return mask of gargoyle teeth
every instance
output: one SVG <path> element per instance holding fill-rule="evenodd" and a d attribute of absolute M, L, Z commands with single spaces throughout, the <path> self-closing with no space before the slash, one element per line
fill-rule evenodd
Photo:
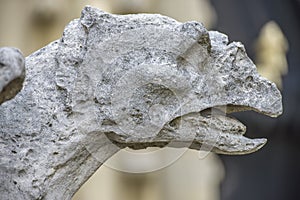
<path fill-rule="evenodd" d="M 227 115 L 223 111 L 219 110 L 206 109 L 196 113 L 190 113 L 176 118 L 167 123 L 154 138 L 145 138 L 142 140 L 133 136 L 129 135 L 127 137 L 123 138 L 111 131 L 107 136 L 118 145 L 123 148 L 127 146 L 134 149 L 144 148 L 146 146 L 156 146 L 158 147 L 173 146 L 178 148 L 183 147 L 188 147 L 192 149 L 211 151 L 222 154 L 227 154 L 236 155 L 252 153 L 258 150 L 266 143 L 267 139 L 251 139 L 244 136 L 246 130 L 246 126 L 236 119 Z M 169 144 L 171 140 L 173 144 Z"/>
<path fill-rule="evenodd" d="M 211 109 L 211 108 L 200 111 L 201 119 L 204 123 L 208 124 L 213 127 L 222 132 L 232 134 L 243 135 L 246 131 L 246 126 L 236 119 L 234 117 L 230 116 L 221 109 L 215 108 Z"/>
<path fill-rule="evenodd" d="M 202 149 L 202 146 L 205 146 L 205 150 L 210 150 L 222 154 L 230 154 L 235 155 L 251 153 L 258 150 L 266 143 L 267 139 L 251 139 L 243 136 L 246 131 L 246 126 L 244 125 L 236 119 L 227 115 L 223 112 L 217 110 L 212 113 L 211 109 L 207 109 L 198 113 L 191 113 L 175 119 L 173 120 L 162 129 L 156 141 L 163 141 L 171 138 L 176 141 L 185 143 L 186 144 L 189 140 L 192 141 L 189 148 L 194 149 Z"/>
<path fill-rule="evenodd" d="M 201 149 L 201 145 L 205 145 L 211 148 L 211 150 L 217 153 L 224 154 L 238 155 L 251 153 L 257 151 L 265 145 L 267 141 L 266 139 L 251 139 L 243 136 L 246 131 L 246 126 L 236 119 L 232 117 L 221 111 L 214 111 L 213 115 L 209 114 L 211 111 L 208 112 L 208 114 L 203 114 L 207 112 L 201 112 L 201 117 L 197 119 L 199 123 L 197 132 L 195 138 L 190 148 L 195 149 Z"/>

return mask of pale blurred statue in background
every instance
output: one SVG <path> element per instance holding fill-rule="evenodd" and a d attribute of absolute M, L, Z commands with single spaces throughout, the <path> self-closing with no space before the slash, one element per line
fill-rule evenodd
<path fill-rule="evenodd" d="M 260 32 L 256 45 L 256 63 L 258 70 L 260 74 L 273 82 L 275 82 L 278 87 L 282 90 L 282 76 L 287 74 L 288 70 L 288 65 L 287 61 L 286 54 L 288 50 L 288 43 L 286 38 L 279 26 L 275 21 L 270 21 L 263 26 Z"/>

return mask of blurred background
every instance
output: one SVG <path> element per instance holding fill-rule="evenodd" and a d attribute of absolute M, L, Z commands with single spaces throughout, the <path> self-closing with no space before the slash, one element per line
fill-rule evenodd
<path fill-rule="evenodd" d="M 42 0 L 0 0 L 0 46 L 13 46 L 19 48 L 27 56 L 52 41 L 61 37 L 65 25 L 71 20 L 80 16 L 80 12 L 84 5 L 92 5 L 106 11 L 119 14 L 134 13 L 160 13 L 174 18 L 180 21 L 196 20 L 202 22 L 210 30 L 216 30 L 226 33 L 231 41 L 241 41 L 245 46 L 249 55 L 256 64 L 260 73 L 277 84 L 282 91 L 283 96 L 284 112 L 279 118 L 273 119 L 251 112 L 245 112 L 234 115 L 248 127 L 247 136 L 252 137 L 268 137 L 268 143 L 264 148 L 253 154 L 242 156 L 222 156 L 211 154 L 204 159 L 199 159 L 198 152 L 189 150 L 179 159 L 171 165 L 165 168 L 154 172 L 142 174 L 131 174 L 118 171 L 104 165 L 86 182 L 73 198 L 75 200 L 92 200 L 96 199 L 115 200 L 120 199 L 127 200 L 180 200 L 184 199 L 193 200 L 263 200 L 300 199 L 300 117 L 298 116 L 300 97 L 300 0 L 171 0 Z"/>

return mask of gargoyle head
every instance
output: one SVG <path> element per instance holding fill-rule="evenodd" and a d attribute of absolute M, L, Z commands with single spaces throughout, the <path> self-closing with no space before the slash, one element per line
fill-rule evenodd
<path fill-rule="evenodd" d="M 259 75 L 254 64 L 248 57 L 242 44 L 237 42 L 229 43 L 226 35 L 213 31 L 208 31 L 198 22 L 180 23 L 170 18 L 159 15 L 112 15 L 92 8 L 87 7 L 83 10 L 81 19 L 70 24 L 67 30 L 71 28 L 78 29 L 80 23 L 84 38 L 76 37 L 69 31 L 64 33 L 60 54 L 60 70 L 70 69 L 70 64 L 74 67 L 67 73 L 74 74 L 69 83 L 57 81 L 57 85 L 67 89 L 69 94 L 74 120 L 80 130 L 85 133 L 98 132 L 104 133 L 113 143 L 123 147 L 127 146 L 137 149 L 149 146 L 165 146 L 171 141 L 187 145 L 195 149 L 201 149 L 202 144 L 209 145 L 213 151 L 226 154 L 243 154 L 252 152 L 265 145 L 266 139 L 249 139 L 243 136 L 246 130 L 245 126 L 238 121 L 225 114 L 246 110 L 253 110 L 271 116 L 277 116 L 282 113 L 281 96 L 275 85 Z M 74 42 L 82 44 L 76 47 L 79 51 L 74 51 Z"/>

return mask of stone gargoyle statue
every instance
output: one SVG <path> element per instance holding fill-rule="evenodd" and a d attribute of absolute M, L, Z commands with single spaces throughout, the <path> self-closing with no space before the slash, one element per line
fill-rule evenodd
<path fill-rule="evenodd" d="M 62 38 L 49 44 L 26 58 L 25 63 L 26 76 L 21 91 L 12 99 L 6 98 L 0 106 L 0 199 L 24 200 L 29 199 L 70 199 L 79 188 L 104 162 L 121 148 L 128 147 L 135 149 L 151 147 L 163 147 L 171 143 L 174 148 L 188 147 L 192 149 L 199 149 L 203 146 L 209 146 L 211 151 L 223 154 L 246 154 L 256 151 L 266 143 L 266 139 L 250 139 L 243 136 L 246 130 L 244 125 L 226 114 L 248 110 L 252 110 L 275 118 L 282 113 L 281 94 L 274 84 L 259 75 L 254 64 L 248 57 L 242 44 L 238 42 L 229 42 L 227 36 L 215 31 L 207 31 L 201 23 L 195 22 L 180 23 L 170 18 L 155 14 L 113 15 L 88 6 L 83 9 L 81 18 L 73 20 L 65 29 Z M 21 78 L 23 62 L 19 54 L 15 52 L 10 61 L 12 65 L 18 65 Z M 0 70 L 11 64 L 0 61 Z"/>

